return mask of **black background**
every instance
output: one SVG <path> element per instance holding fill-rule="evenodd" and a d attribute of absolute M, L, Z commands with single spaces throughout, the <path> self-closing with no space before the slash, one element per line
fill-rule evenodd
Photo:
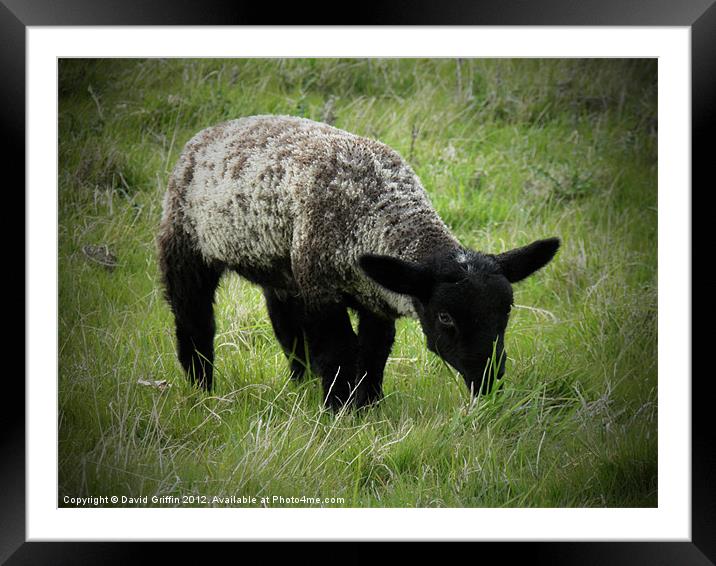
<path fill-rule="evenodd" d="M 87 564 L 162 563 L 181 558 L 181 562 L 269 561 L 355 563 L 396 561 L 405 562 L 417 556 L 450 563 L 481 562 L 600 565 L 707 565 L 716 562 L 716 438 L 711 406 L 714 376 L 710 369 L 692 372 L 692 542 L 603 542 L 435 543 L 282 543 L 138 543 L 25 542 L 25 431 L 24 386 L 25 326 L 24 313 L 12 311 L 25 305 L 25 271 L 24 220 L 25 150 L 25 38 L 26 26 L 134 25 L 510 25 L 591 26 L 690 26 L 692 49 L 692 196 L 710 193 L 713 186 L 711 139 L 716 125 L 716 5 L 713 0 L 515 0 L 385 1 L 319 5 L 302 2 L 259 3 L 182 0 L 0 0 L 0 119 L 1 129 L 0 172 L 2 244 L 0 258 L 5 299 L 2 304 L 3 338 L 2 389 L 0 417 L 0 562 L 10 564 Z M 713 253 L 699 254 L 695 247 L 690 258 L 697 272 L 707 271 Z M 692 218 L 692 244 L 714 241 L 710 235 L 693 237 L 696 224 Z M 695 342 L 710 338 L 708 327 L 693 336 Z M 709 302 L 700 304 L 700 316 L 713 312 Z M 48 313 L 48 323 L 53 324 L 53 313 Z"/>

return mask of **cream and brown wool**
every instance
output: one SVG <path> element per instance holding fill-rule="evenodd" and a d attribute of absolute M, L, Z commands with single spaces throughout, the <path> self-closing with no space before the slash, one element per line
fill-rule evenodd
<path fill-rule="evenodd" d="M 250 276 L 258 271 L 257 284 L 268 283 L 298 294 L 310 304 L 338 300 L 342 293 L 350 293 L 369 306 L 383 311 L 387 303 L 402 315 L 416 316 L 407 297 L 392 293 L 365 278 L 356 260 L 363 253 L 383 254 L 417 262 L 441 248 L 460 249 L 459 244 L 434 210 L 417 176 L 395 151 L 379 142 L 305 119 L 285 116 L 256 116 L 230 121 L 201 131 L 187 143 L 169 182 L 162 229 L 180 225 L 186 231 L 192 246 L 208 263 L 220 262 Z"/>
<path fill-rule="evenodd" d="M 470 386 L 482 385 L 485 341 L 500 343 L 511 301 L 507 261 L 533 271 L 550 261 L 559 243 L 553 239 L 495 257 L 463 248 L 434 210 L 417 176 L 399 154 L 384 144 L 324 124 L 290 116 L 255 116 L 233 120 L 202 130 L 186 144 L 169 180 L 158 242 L 165 292 L 175 315 L 180 362 L 191 377 L 205 387 L 211 388 L 214 325 L 212 307 L 214 291 L 224 270 L 230 269 L 264 288 L 268 310 L 277 337 L 290 359 L 294 377 L 302 375 L 308 350 L 312 370 L 323 377 L 327 403 L 335 407 L 354 399 L 362 405 L 380 397 L 383 368 L 393 340 L 396 316 L 419 317 L 430 345 L 467 377 Z M 477 328 L 473 320 L 463 331 L 474 330 L 475 352 L 445 354 L 447 339 L 435 325 L 458 330 L 457 320 L 468 312 L 488 322 Z M 357 309 L 361 322 L 357 337 L 350 327 L 346 307 Z M 445 285 L 460 286 L 459 295 L 451 294 Z M 431 304 L 438 295 L 448 300 Z M 471 303 L 462 308 L 455 301 Z"/>

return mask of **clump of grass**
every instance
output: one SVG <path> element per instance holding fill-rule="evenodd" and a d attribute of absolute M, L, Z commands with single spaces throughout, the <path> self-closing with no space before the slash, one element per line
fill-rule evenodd
<path fill-rule="evenodd" d="M 294 506 L 655 506 L 657 502 L 656 355 L 656 62 L 625 60 L 269 60 L 61 60 L 59 70 L 59 497 L 116 494 L 162 496 L 242 494 L 259 497 L 257 505 L 273 505 L 271 496 L 310 497 Z M 504 362 L 507 374 L 490 394 L 472 399 L 461 378 L 427 350 L 416 322 L 401 319 L 386 371 L 385 400 L 367 411 L 332 414 L 322 408 L 319 382 L 310 376 L 300 384 L 289 381 L 286 360 L 274 338 L 260 291 L 237 277 L 226 277 L 216 297 L 216 390 L 209 396 L 190 387 L 176 362 L 171 315 L 159 289 L 154 242 L 167 176 L 184 143 L 199 129 L 226 119 L 258 113 L 286 113 L 333 121 L 336 126 L 380 139 L 409 157 L 440 214 L 464 244 L 495 253 L 547 236 L 558 235 L 564 243 L 554 263 L 515 287 L 515 306 L 506 335 L 507 360 L 493 359 L 492 373 Z M 117 259 L 113 271 L 87 259 L 83 246 L 106 246 Z M 166 380 L 166 388 L 141 385 Z M 210 499 L 190 505 L 223 505 Z"/>

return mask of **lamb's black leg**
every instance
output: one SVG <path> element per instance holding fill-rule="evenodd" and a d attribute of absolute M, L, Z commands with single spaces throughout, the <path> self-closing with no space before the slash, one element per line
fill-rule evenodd
<path fill-rule="evenodd" d="M 325 404 L 335 410 L 348 403 L 354 386 L 357 368 L 358 340 L 352 328 L 346 306 L 341 304 L 331 304 L 307 313 L 304 322 L 304 331 L 308 342 L 311 370 L 322 378 Z"/>
<path fill-rule="evenodd" d="M 271 288 L 265 287 L 263 289 L 268 311 L 276 337 L 283 349 L 290 363 L 291 378 L 297 380 L 303 377 L 306 368 L 304 335 L 302 327 L 302 320 L 305 309 L 302 300 L 282 291 L 277 291 Z"/>
<path fill-rule="evenodd" d="M 213 309 L 214 294 L 223 270 L 221 266 L 209 265 L 196 253 L 167 235 L 160 240 L 160 263 L 165 290 L 165 295 L 171 307 L 175 320 L 178 355 L 180 362 L 192 382 L 207 390 L 212 389 L 214 352 L 213 343 L 215 328 Z"/>
<path fill-rule="evenodd" d="M 358 340 L 359 344 L 358 377 L 358 384 L 356 394 L 356 403 L 359 407 L 376 402 L 382 398 L 382 385 L 384 374 L 384 369 L 395 339 L 395 320 L 378 316 L 362 308 L 359 312 Z"/>

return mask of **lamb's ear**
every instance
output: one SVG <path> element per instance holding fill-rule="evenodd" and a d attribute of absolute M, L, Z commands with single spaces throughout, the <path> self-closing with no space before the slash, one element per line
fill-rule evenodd
<path fill-rule="evenodd" d="M 384 255 L 365 254 L 359 257 L 359 264 L 366 275 L 385 288 L 396 293 L 405 294 L 415 297 L 424 302 L 428 301 L 433 285 L 433 279 L 429 270 L 421 265 Z"/>
<path fill-rule="evenodd" d="M 501 267 L 504 275 L 511 282 L 519 282 L 547 264 L 555 255 L 560 245 L 560 240 L 557 238 L 548 238 L 550 239 L 539 240 L 521 248 L 517 248 L 495 256 Z"/>

